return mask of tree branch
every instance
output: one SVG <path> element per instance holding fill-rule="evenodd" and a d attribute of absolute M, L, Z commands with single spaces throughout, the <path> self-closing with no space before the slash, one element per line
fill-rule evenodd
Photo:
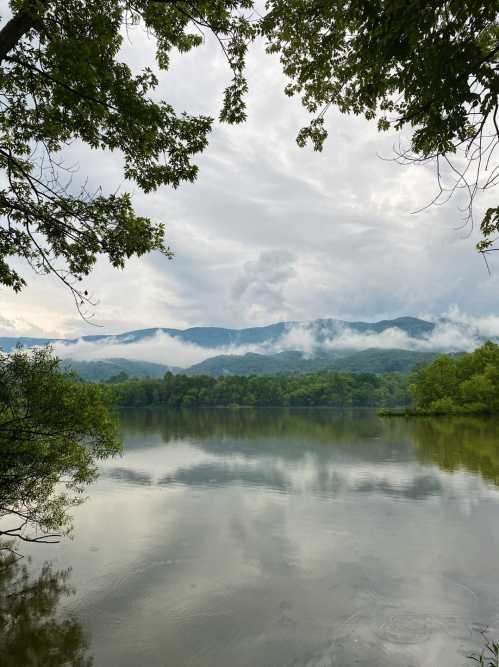
<path fill-rule="evenodd" d="M 36 25 L 36 8 L 40 6 L 40 2 L 36 2 L 36 0 L 26 0 L 22 9 L 10 19 L 0 31 L 0 64 L 28 31 Z"/>

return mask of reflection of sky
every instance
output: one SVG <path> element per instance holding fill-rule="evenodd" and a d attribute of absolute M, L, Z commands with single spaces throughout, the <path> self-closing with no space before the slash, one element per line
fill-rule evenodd
<path fill-rule="evenodd" d="M 448 473 L 434 466 L 406 460 L 400 462 L 381 458 L 372 461 L 346 456 L 344 450 L 338 453 L 334 446 L 322 451 L 320 457 L 303 450 L 298 460 L 295 455 L 289 460 L 286 456 L 286 440 L 281 440 L 282 456 L 271 455 L 254 447 L 251 452 L 251 441 L 238 442 L 235 450 L 229 440 L 225 452 L 214 451 L 209 446 L 204 448 L 189 440 L 179 441 L 162 448 L 155 447 L 127 450 L 126 460 L 104 464 L 101 477 L 117 479 L 130 484 L 153 485 L 219 486 L 234 485 L 260 486 L 278 491 L 334 496 L 343 493 L 374 493 L 420 500 L 438 496 L 467 504 L 485 498 L 499 499 L 499 490 L 477 476 L 463 472 Z M 369 447 L 369 441 L 364 446 Z"/>
<path fill-rule="evenodd" d="M 225 449 L 219 442 L 181 437 L 162 446 L 155 435 L 147 446 L 130 448 L 123 457 L 104 466 L 100 481 L 92 488 L 90 500 L 78 510 L 75 541 L 47 549 L 43 556 L 55 554 L 59 564 L 72 564 L 77 595 L 74 609 L 92 634 L 95 665 L 190 665 L 226 667 L 354 665 L 376 666 L 421 665 L 455 666 L 466 663 L 465 655 L 477 647 L 476 628 L 499 623 L 499 568 L 496 557 L 499 544 L 498 491 L 476 476 L 463 472 L 452 474 L 417 462 L 404 448 L 398 461 L 393 447 L 370 449 L 366 439 L 364 459 L 358 442 L 353 449 L 332 444 L 318 448 L 303 441 L 301 456 L 287 439 L 273 442 L 270 455 L 264 440 L 226 441 Z"/>

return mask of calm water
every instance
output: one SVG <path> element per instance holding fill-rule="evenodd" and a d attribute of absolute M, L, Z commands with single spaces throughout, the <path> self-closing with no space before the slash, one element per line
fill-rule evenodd
<path fill-rule="evenodd" d="M 124 415 L 125 456 L 106 464 L 85 505 L 75 512 L 75 540 L 33 549 L 29 572 L 35 581 L 44 560 L 51 561 L 44 574 L 50 602 L 19 611 L 27 617 L 20 636 L 9 643 L 31 647 L 31 665 L 86 665 L 92 659 L 95 667 L 319 667 L 360 665 L 367 667 L 455 666 L 472 664 L 465 656 L 481 646 L 480 630 L 488 626 L 491 636 L 499 637 L 499 423 L 467 419 L 435 421 L 380 420 L 370 412 L 215 410 L 189 413 L 131 412 Z M 26 652 L 22 662 L 12 654 L 0 656 L 0 665 L 26 667 Z"/>

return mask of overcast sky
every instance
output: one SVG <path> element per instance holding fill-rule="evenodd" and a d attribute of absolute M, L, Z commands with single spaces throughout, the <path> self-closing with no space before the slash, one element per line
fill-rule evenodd
<path fill-rule="evenodd" d="M 491 263 L 492 277 L 475 249 L 477 235 L 458 228 L 462 217 L 456 201 L 415 214 L 410 213 L 430 202 L 436 188 L 432 169 L 424 167 L 402 167 L 378 156 L 392 157 L 396 134 L 378 135 L 375 125 L 359 118 L 328 114 L 329 139 L 322 154 L 297 147 L 294 136 L 307 119 L 298 99 L 286 99 L 278 61 L 255 48 L 248 59 L 250 86 L 247 123 L 234 127 L 215 125 L 208 148 L 199 161 L 199 180 L 174 191 L 166 187 L 146 196 L 124 182 L 119 155 L 96 153 L 74 145 L 69 157 L 79 163 L 79 177 L 103 184 L 104 190 L 133 189 L 137 211 L 167 224 L 167 239 L 176 256 L 171 262 L 156 254 L 129 263 L 124 271 L 115 270 L 100 261 L 87 286 L 98 302 L 93 321 L 104 328 L 99 331 L 80 320 L 67 291 L 54 280 L 25 273 L 30 285 L 20 296 L 0 288 L 0 335 L 31 335 L 70 336 L 85 333 L 111 333 L 152 326 L 185 327 L 203 325 L 244 327 L 291 319 L 302 320 L 324 317 L 370 320 L 407 315 L 437 317 L 454 306 L 471 315 L 499 315 L 499 263 Z M 224 86 L 229 78 L 228 68 L 216 45 L 209 42 L 193 53 L 174 57 L 170 72 L 161 76 L 160 95 L 183 111 L 218 115 Z M 143 34 L 136 32 L 125 56 L 138 68 L 150 63 L 153 46 Z"/>

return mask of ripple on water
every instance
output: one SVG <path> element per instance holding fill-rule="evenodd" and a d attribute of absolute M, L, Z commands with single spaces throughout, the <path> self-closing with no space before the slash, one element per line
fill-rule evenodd
<path fill-rule="evenodd" d="M 418 644 L 426 641 L 437 631 L 441 629 L 440 624 L 436 619 L 431 616 L 405 612 L 391 616 L 388 620 L 382 623 L 376 628 L 375 633 L 378 638 L 384 641 L 394 644 L 405 645 Z"/>

